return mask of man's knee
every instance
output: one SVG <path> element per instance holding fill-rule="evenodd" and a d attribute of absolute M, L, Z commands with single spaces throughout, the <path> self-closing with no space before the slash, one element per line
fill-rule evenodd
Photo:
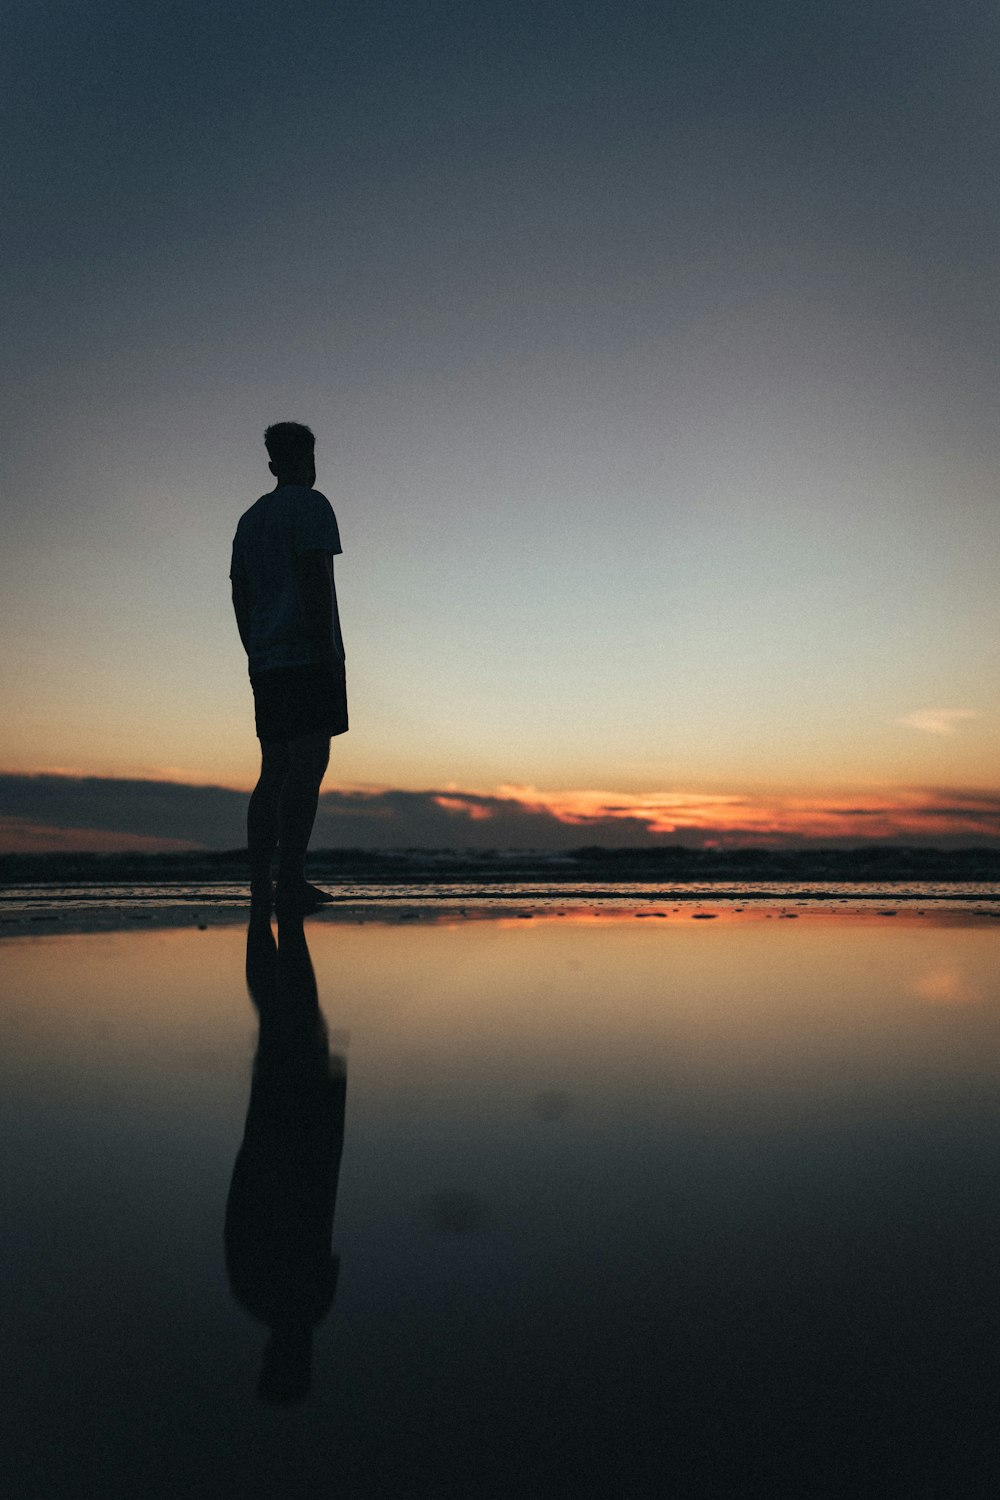
<path fill-rule="evenodd" d="M 284 777 L 289 768 L 290 762 L 289 746 L 287 742 L 262 742 L 261 780 L 270 781 L 279 780 Z"/>
<path fill-rule="evenodd" d="M 329 764 L 330 746 L 330 736 L 321 733 L 301 736 L 288 742 L 289 768 L 292 773 L 305 779 L 321 780 Z"/>

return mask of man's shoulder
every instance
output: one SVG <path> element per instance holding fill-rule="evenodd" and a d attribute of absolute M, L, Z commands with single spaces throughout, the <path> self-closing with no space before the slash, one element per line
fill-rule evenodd
<path fill-rule="evenodd" d="M 238 521 L 233 545 L 253 545 L 260 536 L 270 531 L 276 522 L 280 528 L 290 526 L 296 531 L 303 527 L 310 530 L 318 527 L 325 538 L 328 532 L 334 536 L 331 550 L 339 550 L 336 518 L 331 503 L 323 493 L 307 486 L 284 485 L 264 494 L 245 511 Z"/>
<path fill-rule="evenodd" d="M 271 491 L 263 495 L 248 508 L 240 517 L 237 526 L 237 534 L 251 524 L 260 511 L 264 504 L 268 499 Z"/>
<path fill-rule="evenodd" d="M 289 485 L 282 487 L 281 493 L 286 494 L 292 503 L 311 505 L 319 504 L 329 506 L 330 502 L 326 496 L 317 489 L 306 486 Z"/>

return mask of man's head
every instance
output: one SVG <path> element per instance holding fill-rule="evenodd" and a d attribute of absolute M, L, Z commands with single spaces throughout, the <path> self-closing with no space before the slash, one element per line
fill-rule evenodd
<path fill-rule="evenodd" d="M 269 456 L 269 469 L 279 482 L 305 485 L 311 487 L 315 482 L 315 438 L 313 432 L 305 425 L 293 422 L 281 422 L 267 427 L 264 436 L 265 445 Z"/>

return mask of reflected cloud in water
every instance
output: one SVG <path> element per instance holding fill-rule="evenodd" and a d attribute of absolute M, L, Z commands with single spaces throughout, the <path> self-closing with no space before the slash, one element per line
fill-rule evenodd
<path fill-rule="evenodd" d="M 982 989 L 968 978 L 962 965 L 936 965 L 929 968 L 917 979 L 915 986 L 916 994 L 923 1000 L 935 1005 L 962 1005 L 979 1004 L 986 998 Z"/>
<path fill-rule="evenodd" d="M 276 941 L 268 917 L 254 914 L 247 929 L 246 985 L 259 1017 L 259 1037 L 243 1139 L 234 1165 L 226 1208 L 224 1237 L 227 1274 L 234 1298 L 269 1330 L 257 1388 L 262 1400 L 280 1405 L 301 1401 L 310 1390 L 313 1332 L 333 1306 L 340 1264 L 330 1247 L 344 1131 L 346 1092 L 346 1058 L 332 1054 L 301 917 L 281 920 Z"/>

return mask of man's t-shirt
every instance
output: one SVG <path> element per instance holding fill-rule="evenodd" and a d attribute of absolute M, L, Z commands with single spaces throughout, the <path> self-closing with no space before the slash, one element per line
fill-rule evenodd
<path fill-rule="evenodd" d="M 262 496 L 240 519 L 234 539 L 230 577 L 241 581 L 249 594 L 251 616 L 248 664 L 250 675 L 283 667 L 323 664 L 323 645 L 306 631 L 294 564 L 299 555 L 313 550 L 339 555 L 342 551 L 336 519 L 329 501 L 319 491 L 296 485 L 284 485 Z M 333 597 L 334 638 L 342 659 L 344 654 L 335 593 Z"/>

